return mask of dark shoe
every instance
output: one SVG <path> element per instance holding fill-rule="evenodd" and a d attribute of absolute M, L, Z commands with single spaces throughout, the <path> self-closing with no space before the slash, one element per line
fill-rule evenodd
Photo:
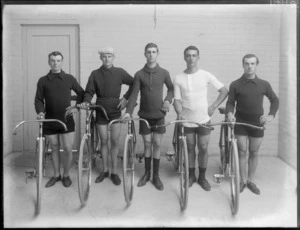
<path fill-rule="evenodd" d="M 101 172 L 99 176 L 96 178 L 95 183 L 99 183 L 103 181 L 104 179 L 105 178 L 109 176 L 109 172 L 108 171 L 106 172 Z"/>
<path fill-rule="evenodd" d="M 116 185 L 120 185 L 121 183 L 121 181 L 118 175 L 116 174 L 111 174 L 111 178 L 112 182 Z"/>
<path fill-rule="evenodd" d="M 211 189 L 211 187 L 207 180 L 205 178 L 201 178 L 199 177 L 197 182 L 198 182 L 199 185 L 206 191 L 210 191 Z"/>
<path fill-rule="evenodd" d="M 150 178 L 150 171 L 146 171 L 144 175 L 142 176 L 137 185 L 139 187 L 141 187 L 145 185 L 148 180 L 149 182 Z"/>
<path fill-rule="evenodd" d="M 260 191 L 253 182 L 249 181 L 247 181 L 247 187 L 254 193 L 258 195 L 260 194 Z"/>
<path fill-rule="evenodd" d="M 57 182 L 61 180 L 61 176 L 57 177 L 52 177 L 47 183 L 45 187 L 51 187 L 52 186 Z"/>
<path fill-rule="evenodd" d="M 246 187 L 248 185 L 242 181 L 240 183 L 240 193 L 242 193 Z"/>
<path fill-rule="evenodd" d="M 72 182 L 69 176 L 65 177 L 63 177 L 62 180 L 62 182 L 65 187 L 69 187 L 72 183 Z"/>
<path fill-rule="evenodd" d="M 189 186 L 190 188 L 193 184 L 193 183 L 197 181 L 196 176 L 194 174 L 190 174 L 192 175 L 189 175 Z"/>
<path fill-rule="evenodd" d="M 153 181 L 152 181 L 155 187 L 159 190 L 163 190 L 164 188 L 162 183 L 158 175 L 154 175 L 153 177 Z"/>

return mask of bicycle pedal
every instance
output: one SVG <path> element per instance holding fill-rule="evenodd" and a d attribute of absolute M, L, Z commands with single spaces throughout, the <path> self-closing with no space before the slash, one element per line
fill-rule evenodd
<path fill-rule="evenodd" d="M 27 183 L 28 178 L 29 179 L 33 179 L 36 175 L 36 170 L 32 168 L 33 169 L 27 169 L 25 170 L 26 178 L 26 185 Z"/>
<path fill-rule="evenodd" d="M 167 151 L 166 153 L 166 157 L 168 161 L 172 161 L 173 157 L 174 159 L 175 153 L 174 151 Z"/>
<path fill-rule="evenodd" d="M 213 178 L 214 182 L 219 184 L 220 183 L 222 182 L 225 176 L 222 174 L 214 174 Z"/>

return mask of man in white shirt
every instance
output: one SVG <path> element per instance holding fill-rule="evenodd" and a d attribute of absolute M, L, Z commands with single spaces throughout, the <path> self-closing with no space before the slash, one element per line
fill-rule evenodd
<path fill-rule="evenodd" d="M 226 98 L 228 94 L 228 90 L 226 88 L 215 76 L 208 72 L 198 68 L 197 64 L 199 60 L 199 51 L 197 47 L 193 46 L 189 46 L 184 51 L 184 60 L 186 61 L 187 67 L 183 72 L 175 76 L 173 84 L 174 84 L 174 105 L 177 115 L 177 119 L 182 119 L 189 120 L 204 124 L 209 123 L 212 115 L 217 108 Z M 184 129 L 187 139 L 189 162 L 189 186 L 191 187 L 194 182 L 196 182 L 195 169 L 196 151 L 195 153 L 196 142 L 199 152 L 198 157 L 199 175 L 198 182 L 203 189 L 207 191 L 211 191 L 211 187 L 205 177 L 208 159 L 208 152 L 207 150 L 210 137 L 210 129 L 190 124 L 183 124 L 185 128 Z M 207 99 L 207 88 L 210 83 L 219 93 L 217 98 L 209 107 Z"/>

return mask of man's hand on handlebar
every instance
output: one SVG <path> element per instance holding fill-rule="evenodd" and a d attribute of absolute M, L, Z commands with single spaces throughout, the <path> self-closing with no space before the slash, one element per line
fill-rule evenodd
<path fill-rule="evenodd" d="M 76 105 L 81 109 L 88 109 L 89 107 L 89 103 L 87 102 L 81 102 L 83 103 Z"/>
<path fill-rule="evenodd" d="M 229 112 L 227 115 L 227 120 L 229 123 L 230 121 L 233 126 L 236 121 L 236 119 L 234 115 L 232 114 L 234 113 Z"/>
<path fill-rule="evenodd" d="M 37 115 L 37 119 L 40 120 L 45 118 L 45 113 L 41 112 Z"/>

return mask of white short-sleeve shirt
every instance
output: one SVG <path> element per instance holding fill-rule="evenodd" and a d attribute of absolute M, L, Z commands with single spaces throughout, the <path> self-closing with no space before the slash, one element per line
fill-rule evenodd
<path fill-rule="evenodd" d="M 186 119 L 194 121 L 200 123 L 204 123 L 209 121 L 210 117 L 208 114 L 208 110 L 207 89 L 209 84 L 211 84 L 218 90 L 222 88 L 225 85 L 219 81 L 214 75 L 206 71 L 199 69 L 198 71 L 192 74 L 181 73 L 175 76 L 173 83 L 174 83 L 174 99 L 181 100 L 183 109 L 182 114 Z M 190 127 L 195 127 L 195 125 L 189 124 L 184 124 L 185 126 Z"/>

